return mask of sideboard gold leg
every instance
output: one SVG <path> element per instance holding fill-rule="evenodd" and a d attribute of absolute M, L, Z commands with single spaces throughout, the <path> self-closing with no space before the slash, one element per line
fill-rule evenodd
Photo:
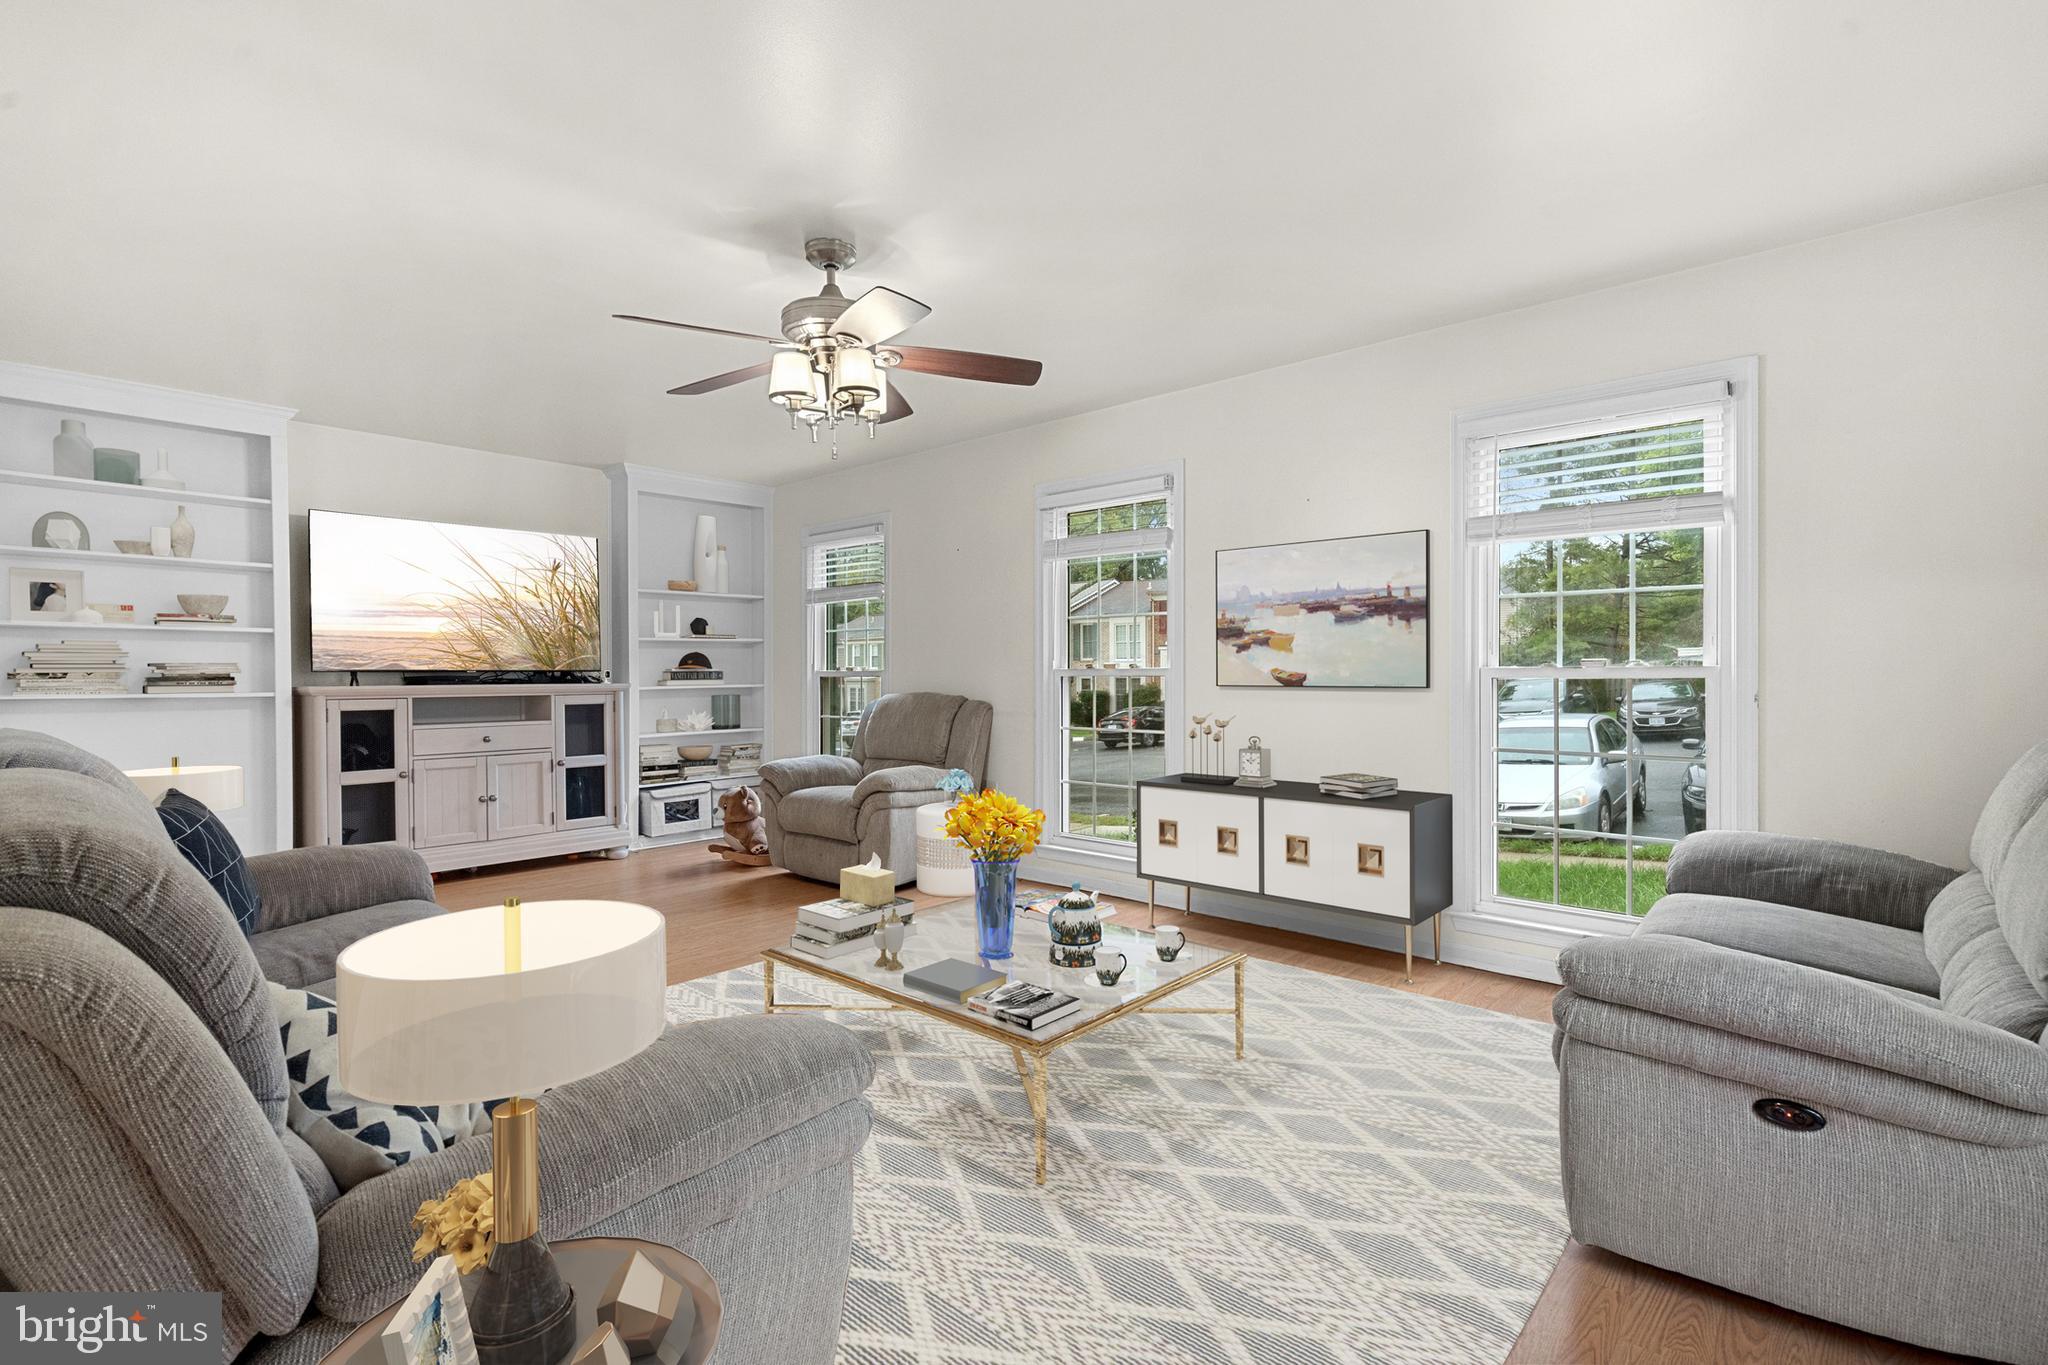
<path fill-rule="evenodd" d="M 1441 912 L 1432 917 L 1433 939 L 1433 955 L 1435 964 L 1440 966 L 1442 962 L 1441 951 Z"/>
<path fill-rule="evenodd" d="M 1148 879 L 1148 928 L 1156 930 L 1156 880 Z"/>
<path fill-rule="evenodd" d="M 775 1006 L 774 986 L 775 982 L 775 963 L 771 960 L 763 960 L 763 1006 L 764 1014 L 773 1014 Z"/>
<path fill-rule="evenodd" d="M 1413 968 L 1413 924 L 1404 924 L 1404 975 L 1403 980 L 1405 984 L 1414 984 L 1412 972 Z"/>
<path fill-rule="evenodd" d="M 1184 910 L 1184 916 L 1192 916 L 1194 912 L 1195 898 L 1195 888 L 1191 885 L 1186 888 Z"/>
<path fill-rule="evenodd" d="M 1240 1061 L 1244 1055 L 1244 1025 L 1245 1021 L 1244 996 L 1245 962 L 1241 959 L 1234 967 L 1235 989 L 1235 1055 Z"/>

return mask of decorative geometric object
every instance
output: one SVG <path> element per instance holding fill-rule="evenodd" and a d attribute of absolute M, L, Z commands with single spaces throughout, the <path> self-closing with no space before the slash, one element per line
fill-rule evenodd
<path fill-rule="evenodd" d="M 1318 688 L 1425 688 L 1429 687 L 1429 532 L 1417 530 L 1217 551 L 1216 558 L 1216 679 L 1218 686 L 1272 686 Z"/>
<path fill-rule="evenodd" d="M 569 1365 L 629 1365 L 630 1354 L 613 1326 L 608 1322 L 604 1322 L 579 1344 L 570 1356 Z"/>
<path fill-rule="evenodd" d="M 684 1286 L 641 1253 L 635 1252 L 620 1268 L 603 1293 L 595 1310 L 598 1321 L 614 1328 L 626 1351 L 635 1358 L 651 1356 L 665 1365 L 676 1365 L 687 1347 L 694 1324 L 694 1304 Z"/>

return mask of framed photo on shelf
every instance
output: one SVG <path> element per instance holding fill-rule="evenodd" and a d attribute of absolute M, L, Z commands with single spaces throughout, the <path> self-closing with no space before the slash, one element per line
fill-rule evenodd
<path fill-rule="evenodd" d="M 15 621 L 62 621 L 86 605 L 82 571 L 15 567 L 9 569 L 9 592 L 10 618 Z"/>
<path fill-rule="evenodd" d="M 1430 685 L 1430 532 L 1424 529 L 1216 551 L 1214 630 L 1217 686 L 1362 689 L 1427 689 Z"/>
<path fill-rule="evenodd" d="M 437 1256 L 380 1335 L 386 1365 L 478 1365 L 478 1355 L 453 1257 Z"/>

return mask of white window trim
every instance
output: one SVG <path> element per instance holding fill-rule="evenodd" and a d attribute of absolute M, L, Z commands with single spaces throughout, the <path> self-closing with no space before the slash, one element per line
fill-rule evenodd
<path fill-rule="evenodd" d="M 1597 421 L 1671 405 L 1674 394 L 1698 393 L 1698 386 L 1726 385 L 1732 407 L 1724 464 L 1727 535 L 1718 567 L 1709 575 L 1708 596 L 1723 595 L 1727 608 L 1718 645 L 1724 676 L 1715 704 L 1719 751 L 1733 753 L 1731 781 L 1716 775 L 1709 788 L 1709 828 L 1752 830 L 1758 826 L 1758 485 L 1757 356 L 1748 357 L 1458 411 L 1451 421 L 1451 599 L 1454 614 L 1451 698 L 1454 819 L 1454 911 L 1482 934 L 1490 924 L 1519 930 L 1548 929 L 1579 935 L 1630 935 L 1641 919 L 1612 912 L 1493 899 L 1480 876 L 1486 850 L 1477 836 L 1489 812 L 1481 810 L 1487 783 L 1488 750 L 1476 732 L 1477 680 L 1488 656 L 1490 611 L 1476 609 L 1481 585 L 1474 574 L 1475 551 L 1467 532 L 1467 465 L 1470 441 L 1509 432 Z M 1529 668 L 1532 677 L 1564 672 Z M 1667 668 L 1640 671 L 1669 676 Z"/>
<path fill-rule="evenodd" d="M 1085 499 L 1111 501 L 1125 494 L 1150 496 L 1157 481 L 1165 480 L 1171 541 L 1167 552 L 1168 612 L 1168 659 L 1163 699 L 1169 736 L 1184 724 L 1185 621 L 1184 562 L 1187 536 L 1184 519 L 1184 462 L 1178 459 L 1084 478 L 1043 483 L 1036 487 L 1033 511 L 1033 540 L 1037 559 L 1035 673 L 1038 680 L 1035 714 L 1035 804 L 1047 812 L 1047 833 L 1042 837 L 1038 857 L 1062 861 L 1095 862 L 1109 868 L 1134 868 L 1137 855 L 1136 845 L 1057 831 L 1060 808 L 1064 703 L 1053 661 L 1058 655 L 1057 633 L 1062 624 L 1054 616 L 1054 565 L 1059 561 L 1058 544 L 1043 539 L 1042 514 L 1053 506 Z M 1101 537 L 1101 552 L 1115 553 L 1114 537 Z"/>
<path fill-rule="evenodd" d="M 889 646 L 888 616 L 893 544 L 888 512 L 839 519 L 802 528 L 796 580 L 805 640 L 804 708 L 805 712 L 805 753 L 821 753 L 822 708 L 820 702 L 820 679 L 829 676 L 870 676 L 865 670 L 851 675 L 843 671 L 819 669 L 819 652 L 822 643 L 815 607 L 808 594 L 811 550 L 815 542 L 876 526 L 880 527 L 883 549 L 883 576 L 877 592 L 862 592 L 860 596 L 880 596 L 884 602 L 883 668 L 878 673 L 878 695 L 887 694 L 889 664 L 894 652 Z"/>

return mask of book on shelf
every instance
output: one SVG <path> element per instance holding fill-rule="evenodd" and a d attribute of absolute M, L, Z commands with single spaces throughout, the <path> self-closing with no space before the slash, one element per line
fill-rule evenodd
<path fill-rule="evenodd" d="M 217 683 L 162 683 L 153 681 L 144 683 L 142 690 L 145 694 L 177 694 L 184 695 L 233 693 L 238 689 L 233 682 Z"/>
<path fill-rule="evenodd" d="M 914 907 L 908 898 L 898 896 L 883 906 L 870 907 L 844 898 L 834 898 L 801 906 L 797 909 L 798 923 L 814 925 L 825 930 L 842 931 L 881 923 L 885 909 L 894 907 L 905 922 L 912 922 Z"/>
<path fill-rule="evenodd" d="M 707 632 L 699 634 L 692 634 L 679 637 L 683 639 L 704 640 L 729 640 L 738 638 L 736 633 L 722 633 Z"/>
<path fill-rule="evenodd" d="M 1029 1032 L 1038 1032 L 1079 1012 L 1083 1002 L 1078 998 L 1050 988 L 1020 981 L 1007 983 L 968 998 L 965 1002 L 969 1009 L 1014 1028 Z"/>
<path fill-rule="evenodd" d="M 156 625 L 198 624 L 216 626 L 236 624 L 237 618 L 232 615 L 208 616 L 193 613 L 177 612 L 157 612 L 153 618 Z"/>

